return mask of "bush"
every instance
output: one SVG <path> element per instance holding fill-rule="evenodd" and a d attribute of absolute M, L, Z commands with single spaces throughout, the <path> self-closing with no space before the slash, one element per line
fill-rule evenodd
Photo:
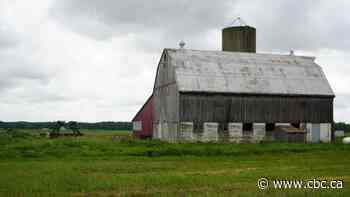
<path fill-rule="evenodd" d="M 21 131 L 11 130 L 12 129 L 5 131 L 0 131 L 0 144 L 6 144 L 17 141 L 23 139 L 28 139 L 32 138 L 32 135 L 29 133 Z"/>
<path fill-rule="evenodd" d="M 29 133 L 21 131 L 13 130 L 8 132 L 7 132 L 12 138 L 19 139 L 27 139 L 32 137 L 33 136 Z"/>
<path fill-rule="evenodd" d="M 0 134 L 0 145 L 5 144 L 6 144 L 12 141 L 12 136 L 11 136 L 6 132 L 1 131 Z"/>

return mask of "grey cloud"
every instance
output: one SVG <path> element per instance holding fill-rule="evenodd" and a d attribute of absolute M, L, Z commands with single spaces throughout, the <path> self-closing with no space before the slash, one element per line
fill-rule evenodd
<path fill-rule="evenodd" d="M 0 50 L 4 48 L 7 48 L 12 47 L 16 45 L 18 41 L 18 38 L 16 37 L 16 33 L 5 24 L 0 24 Z M 0 19 L 0 23 L 2 22 Z"/>
<path fill-rule="evenodd" d="M 4 90 L 9 90 L 29 81 L 36 81 L 43 84 L 48 83 L 49 78 L 49 74 L 46 69 L 42 65 L 38 65 L 33 61 L 31 47 L 27 46 L 29 42 L 27 42 L 20 33 L 16 31 L 13 25 L 9 25 L 11 21 L 5 20 L 0 16 L 0 93 L 3 93 Z"/>
<path fill-rule="evenodd" d="M 335 97 L 335 102 L 334 107 L 337 109 L 343 110 L 346 109 L 350 109 L 350 94 L 337 94 L 336 99 Z"/>
<path fill-rule="evenodd" d="M 286 51 L 291 49 L 304 50 L 315 50 L 323 48 L 342 50 L 350 50 L 350 40 L 347 35 L 350 29 L 350 19 L 347 15 L 350 4 L 347 2 L 338 0 L 332 1 L 323 0 L 317 1 L 290 1 L 286 0 L 270 1 L 241 1 L 235 5 L 234 12 L 239 13 L 248 21 L 257 26 L 257 41 L 258 49 L 265 50 L 275 50 Z"/>
<path fill-rule="evenodd" d="M 33 104 L 54 103 L 77 101 L 78 99 L 62 94 L 62 92 L 54 92 L 47 87 L 46 85 L 35 83 L 30 83 L 30 85 L 26 84 L 22 84 L 20 88 L 14 88 L 4 94 L 0 99 L 0 103 L 13 104 L 18 104 L 16 105 L 25 104 L 29 105 Z"/>
<path fill-rule="evenodd" d="M 206 45 L 202 36 L 210 30 L 220 28 L 220 26 L 230 19 L 227 14 L 231 8 L 231 1 L 225 1 L 193 0 L 166 1 L 162 0 L 148 1 L 130 0 L 126 1 L 106 0 L 102 1 L 88 0 L 59 0 L 51 9 L 51 15 L 56 19 L 74 31 L 102 40 L 115 36 L 128 35 L 135 35 L 136 39 L 145 45 L 149 45 L 149 47 L 158 47 L 162 48 L 177 42 L 181 39 L 186 39 L 199 45 Z M 197 41 L 202 39 L 202 42 Z M 159 42 L 154 40 L 160 40 Z"/>
<path fill-rule="evenodd" d="M 44 85 L 48 83 L 49 79 L 45 77 L 36 75 L 37 76 L 31 76 L 31 73 L 27 73 L 24 75 L 5 75 L 1 74 L 0 77 L 0 96 L 6 90 L 10 90 L 13 88 L 15 88 L 24 84 L 28 82 L 29 81 L 33 81 L 42 85 Z"/>
<path fill-rule="evenodd" d="M 14 49 L 15 52 L 5 53 L 6 52 L 0 53 L 0 90 L 7 90 L 21 85 L 29 81 L 36 81 L 41 84 L 46 84 L 50 81 L 51 73 L 42 65 L 37 65 L 29 58 L 24 55 L 20 54 L 18 49 Z"/>
<path fill-rule="evenodd" d="M 78 100 L 78 99 L 68 96 L 60 94 L 59 92 L 54 93 L 46 92 L 42 92 L 42 93 L 35 96 L 27 97 L 26 100 L 29 104 L 33 103 L 37 103 L 54 102 L 54 103 L 61 102 L 67 102 L 74 101 Z"/>
<path fill-rule="evenodd" d="M 337 94 L 337 95 L 334 102 L 334 117 L 335 121 L 339 121 L 348 122 L 350 121 L 349 116 L 350 118 L 350 94 Z"/>
<path fill-rule="evenodd" d="M 0 49 L 3 48 L 7 48 L 12 46 L 16 44 L 15 40 L 14 40 L 11 38 L 6 37 L 2 35 L 1 35 L 2 33 L 0 32 Z"/>
<path fill-rule="evenodd" d="M 150 47 L 167 47 L 182 38 L 187 39 L 195 47 L 207 47 L 207 42 L 204 41 L 206 33 L 211 30 L 219 30 L 232 18 L 241 15 L 249 24 L 257 27 L 258 33 L 258 50 L 276 50 L 285 51 L 290 49 L 301 50 L 314 50 L 322 48 L 328 48 L 344 50 L 350 49 L 350 40 L 346 34 L 350 29 L 350 20 L 346 11 L 349 5 L 343 1 L 328 1 L 324 0 L 318 1 L 290 1 L 286 0 L 264 1 L 257 0 L 253 1 L 216 1 L 202 0 L 188 1 L 184 0 L 176 1 L 168 1 L 160 0 L 149 2 L 134 0 L 124 1 L 106 0 L 102 1 L 88 0 L 60 0 L 50 9 L 53 16 L 74 31 L 102 40 L 115 36 L 131 34 L 136 34 L 140 44 Z"/>

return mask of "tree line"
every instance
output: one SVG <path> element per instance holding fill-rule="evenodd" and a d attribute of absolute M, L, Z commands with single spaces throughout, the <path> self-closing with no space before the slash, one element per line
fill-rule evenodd
<path fill-rule="evenodd" d="M 345 131 L 350 132 L 350 124 L 349 124 L 342 122 L 337 122 L 339 123 L 335 123 L 335 130 L 341 130 Z"/>
<path fill-rule="evenodd" d="M 78 127 L 81 129 L 90 129 L 111 130 L 132 130 L 132 123 L 130 122 L 117 122 L 108 121 L 104 122 L 89 123 L 85 122 L 78 122 Z M 13 122 L 6 122 L 0 121 L 0 128 L 5 129 L 43 129 L 45 128 L 52 129 L 56 123 L 57 122 L 27 122 L 23 121 Z"/>

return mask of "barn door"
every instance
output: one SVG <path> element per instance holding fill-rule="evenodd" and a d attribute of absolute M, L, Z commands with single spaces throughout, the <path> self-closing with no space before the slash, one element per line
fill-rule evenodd
<path fill-rule="evenodd" d="M 321 123 L 320 126 L 320 138 L 321 142 L 323 142 L 327 143 L 331 141 L 331 124 L 329 123 Z"/>
<path fill-rule="evenodd" d="M 312 124 L 311 135 L 312 142 L 316 143 L 320 142 L 320 124 Z"/>

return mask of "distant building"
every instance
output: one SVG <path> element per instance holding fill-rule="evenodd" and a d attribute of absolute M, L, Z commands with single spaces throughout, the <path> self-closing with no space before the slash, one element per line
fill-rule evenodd
<path fill-rule="evenodd" d="M 313 142 L 330 142 L 333 120 L 333 104 L 334 94 L 320 66 L 316 64 L 313 57 L 297 56 L 293 55 L 259 54 L 255 53 L 255 28 L 247 26 L 231 27 L 223 29 L 223 51 L 209 51 L 181 49 L 164 49 L 158 67 L 153 91 L 152 104 L 144 104 L 153 108 L 153 110 L 140 109 L 139 116 L 143 111 L 152 114 L 153 119 L 152 137 L 171 142 L 184 141 L 216 141 L 239 142 L 258 142 L 262 140 L 302 141 Z M 137 119 L 134 118 L 135 129 L 139 129 Z"/>
<path fill-rule="evenodd" d="M 337 130 L 334 132 L 334 136 L 337 137 L 344 137 L 345 135 L 344 131 L 342 130 Z"/>

